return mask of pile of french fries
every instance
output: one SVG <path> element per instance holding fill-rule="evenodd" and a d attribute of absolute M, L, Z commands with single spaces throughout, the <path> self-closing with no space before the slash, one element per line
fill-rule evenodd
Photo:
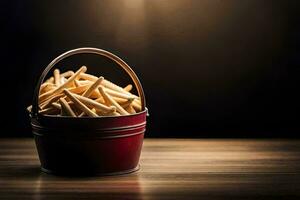
<path fill-rule="evenodd" d="M 87 66 L 83 66 L 75 72 L 69 71 L 62 73 L 57 69 L 54 70 L 53 75 L 41 85 L 39 97 L 39 113 L 46 115 L 81 117 L 86 117 L 117 116 L 134 114 L 141 111 L 141 102 L 139 97 L 131 93 L 132 85 L 130 84 L 123 88 L 107 80 L 103 76 L 98 77 L 86 73 L 87 69 Z M 32 107 L 28 107 L 29 112 Z"/>

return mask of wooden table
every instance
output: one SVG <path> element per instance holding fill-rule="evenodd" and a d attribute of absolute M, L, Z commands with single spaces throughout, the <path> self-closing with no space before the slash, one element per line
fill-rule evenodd
<path fill-rule="evenodd" d="M 45 174 L 39 171 L 39 162 L 34 143 L 32 139 L 0 139 L 0 199 L 87 199 L 106 199 L 111 200 L 118 199 L 269 199 L 285 197 L 287 199 L 300 199 L 300 141 L 284 140 L 275 140 L 201 139 L 194 140 L 190 139 L 145 139 L 141 160 L 141 168 L 138 172 L 121 176 L 107 177 L 59 177 Z"/>

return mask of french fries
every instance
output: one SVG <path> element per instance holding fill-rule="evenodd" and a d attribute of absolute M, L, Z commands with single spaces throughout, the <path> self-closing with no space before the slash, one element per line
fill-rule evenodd
<path fill-rule="evenodd" d="M 73 83 L 76 78 L 82 73 L 86 72 L 87 68 L 84 66 L 82 66 L 79 70 L 68 79 L 67 80 L 64 84 L 60 85 L 56 88 L 53 90 L 52 90 L 40 95 L 39 97 L 40 103 L 41 103 L 49 99 L 57 94 L 62 92 L 64 89 L 65 88 Z"/>
<path fill-rule="evenodd" d="M 128 84 L 125 88 L 124 86 L 124 90 L 128 92 L 130 92 L 132 90 L 133 86 L 130 84 Z"/>
<path fill-rule="evenodd" d="M 53 73 L 54 77 L 54 82 L 57 87 L 60 85 L 60 80 L 61 82 L 60 78 L 61 80 L 60 75 L 60 71 L 57 69 L 55 69 Z"/>
<path fill-rule="evenodd" d="M 102 86 L 100 86 L 99 89 L 100 92 L 103 97 L 104 97 L 105 101 L 108 105 L 112 105 L 115 106 L 118 112 L 123 115 L 128 115 L 129 113 L 119 104 L 107 93 L 106 92 Z"/>
<path fill-rule="evenodd" d="M 64 98 L 60 98 L 59 100 L 60 106 L 61 104 L 61 109 L 65 111 L 64 113 L 68 116 L 76 117 L 75 113 L 74 112 L 71 108 L 70 106 Z"/>
<path fill-rule="evenodd" d="M 121 87 L 109 81 L 102 76 L 99 77 L 86 73 L 87 67 L 83 66 L 75 72 L 71 71 L 61 72 L 56 68 L 53 72 L 53 76 L 48 79 L 41 85 L 39 97 L 39 102 L 40 114 L 49 115 L 75 117 L 94 117 L 117 116 L 134 114 L 141 111 L 141 104 L 140 99 L 137 95 L 130 93 L 133 87 L 130 83 L 125 87 Z M 27 111 L 31 111 L 31 106 L 29 106 Z"/>
<path fill-rule="evenodd" d="M 65 89 L 63 90 L 66 96 L 70 98 L 72 102 L 75 102 L 73 103 L 77 106 L 76 107 L 89 116 L 93 117 L 97 117 L 98 115 L 90 109 L 84 104 L 75 97 L 74 94 L 73 94 L 67 90 Z"/>

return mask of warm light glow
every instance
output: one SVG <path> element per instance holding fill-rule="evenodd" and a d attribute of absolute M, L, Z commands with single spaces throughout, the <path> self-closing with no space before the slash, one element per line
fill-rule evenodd
<path fill-rule="evenodd" d="M 142 0 L 124 0 L 123 3 L 121 10 L 121 16 L 119 25 L 116 29 L 116 43 L 127 46 L 128 45 L 134 48 L 135 49 L 144 49 L 147 41 L 147 36 L 146 25 L 144 7 L 144 1 Z M 129 41 L 134 41 L 134 43 L 129 43 Z"/>
<path fill-rule="evenodd" d="M 220 5 L 220 3 L 213 1 L 201 1 L 201 5 L 200 10 L 195 10 L 195 6 L 198 2 L 188 0 L 186 1 L 179 0 L 167 1 L 155 0 L 151 1 L 139 0 L 121 0 L 116 7 L 116 5 L 106 5 L 110 8 L 117 9 L 119 17 L 117 24 L 114 28 L 114 37 L 112 41 L 116 43 L 116 45 L 125 47 L 129 46 L 133 49 L 140 50 L 138 49 L 144 50 L 155 37 L 156 33 L 166 38 L 164 39 L 171 44 L 186 43 L 185 38 L 191 38 L 189 37 L 200 38 L 211 37 L 210 33 L 214 32 L 223 27 L 225 21 L 233 9 L 233 4 L 229 2 Z M 195 18 L 197 18 L 197 24 L 195 24 Z"/>
<path fill-rule="evenodd" d="M 139 10 L 143 8 L 144 4 L 144 0 L 124 0 L 123 3 L 124 1 L 124 5 L 126 9 L 130 9 L 134 10 L 135 9 L 139 9 Z"/>

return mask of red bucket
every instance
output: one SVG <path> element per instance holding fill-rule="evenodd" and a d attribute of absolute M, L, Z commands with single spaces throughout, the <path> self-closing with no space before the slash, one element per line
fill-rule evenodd
<path fill-rule="evenodd" d="M 33 133 L 37 149 L 41 164 L 42 171 L 49 173 L 64 175 L 110 175 L 128 173 L 138 170 L 138 166 L 146 125 L 147 110 L 145 106 L 145 98 L 143 89 L 138 78 L 132 69 L 121 59 L 115 55 L 104 50 L 93 48 L 79 48 L 67 52 L 57 57 L 46 67 L 39 80 L 34 95 L 31 114 L 30 114 Z M 110 59 L 117 63 L 120 67 L 126 71 L 133 81 L 141 99 L 142 111 L 138 113 L 124 116 L 93 117 L 79 117 L 81 118 L 60 116 L 42 115 L 38 113 L 38 98 L 40 87 L 45 77 L 48 73 L 57 63 L 66 58 L 73 55 L 82 53 L 97 54 Z"/>

